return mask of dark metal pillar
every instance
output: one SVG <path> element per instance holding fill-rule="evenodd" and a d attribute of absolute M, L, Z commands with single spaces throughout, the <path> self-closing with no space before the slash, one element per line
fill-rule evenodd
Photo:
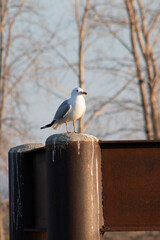
<path fill-rule="evenodd" d="M 48 211 L 48 230 L 47 232 L 48 240 L 100 240 L 102 236 L 99 231 L 103 224 L 102 209 L 102 190 L 101 167 L 101 153 L 98 141 L 98 139 L 92 136 L 86 134 L 70 133 L 68 134 L 57 134 L 49 137 L 46 142 L 47 175 Z"/>
<path fill-rule="evenodd" d="M 43 168 L 42 159 L 45 164 L 44 149 L 42 144 L 34 143 L 36 144 L 27 144 L 11 148 L 9 152 L 9 208 L 10 222 L 10 240 L 22 240 L 31 239 L 32 232 L 25 232 L 25 229 L 36 230 L 40 228 L 44 224 L 42 221 L 46 211 L 45 203 L 41 202 L 45 200 L 45 191 L 44 187 L 43 182 L 45 182 L 45 175 L 46 171 L 40 170 L 39 164 Z M 36 237 L 33 239 L 41 239 Z"/>

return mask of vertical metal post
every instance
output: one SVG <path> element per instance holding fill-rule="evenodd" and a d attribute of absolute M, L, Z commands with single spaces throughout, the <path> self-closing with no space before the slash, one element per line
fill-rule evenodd
<path fill-rule="evenodd" d="M 100 229 L 103 224 L 102 203 L 102 190 L 101 167 L 101 153 L 98 141 L 98 139 L 92 136 L 86 134 L 70 133 L 68 134 L 57 134 L 49 137 L 46 142 L 47 177 L 48 211 L 48 230 L 47 232 L 48 240 L 99 240 L 103 238 L 100 233 Z"/>
<path fill-rule="evenodd" d="M 32 203 L 33 202 L 34 190 L 30 186 L 34 185 L 33 181 L 33 159 L 36 157 L 32 153 L 32 151 L 37 151 L 43 147 L 43 145 L 36 143 L 34 144 L 26 144 L 11 148 L 9 152 L 9 199 L 10 231 L 10 240 L 22 240 L 26 239 L 24 228 L 29 225 L 33 227 L 34 217 L 34 207 Z M 29 183 L 31 184 L 26 184 L 25 178 Z"/>

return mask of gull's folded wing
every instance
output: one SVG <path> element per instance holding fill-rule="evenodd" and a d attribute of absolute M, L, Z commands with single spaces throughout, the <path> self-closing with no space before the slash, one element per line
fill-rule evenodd
<path fill-rule="evenodd" d="M 72 107 L 69 103 L 68 105 L 68 100 L 65 100 L 59 107 L 57 111 L 56 112 L 55 116 L 54 117 L 55 120 L 58 120 L 67 116 L 67 115 L 71 110 Z"/>

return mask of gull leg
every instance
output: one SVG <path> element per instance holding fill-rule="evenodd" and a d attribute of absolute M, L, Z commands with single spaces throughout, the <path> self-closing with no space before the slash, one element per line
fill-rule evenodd
<path fill-rule="evenodd" d="M 73 120 L 74 133 L 76 133 L 75 124 L 75 120 Z"/>
<path fill-rule="evenodd" d="M 69 133 L 68 128 L 68 124 L 66 120 L 66 127 L 67 133 Z"/>

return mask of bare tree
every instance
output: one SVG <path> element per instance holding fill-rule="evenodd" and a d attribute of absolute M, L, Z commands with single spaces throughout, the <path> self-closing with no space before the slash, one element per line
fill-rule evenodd
<path fill-rule="evenodd" d="M 25 90 L 31 79 L 31 75 L 33 75 L 37 68 L 37 63 L 44 50 L 41 42 L 34 34 L 33 29 L 37 29 L 41 23 L 40 20 L 40 14 L 37 7 L 36 9 L 32 3 L 25 0 L 21 1 L 17 1 L 1 0 L 0 5 L 0 15 L 1 19 L 0 26 L 0 46 L 1 50 L 0 57 L 0 168 L 7 171 L 7 163 L 6 159 L 8 150 L 13 143 L 21 140 L 23 141 L 30 138 L 30 123 L 26 124 L 27 120 L 25 113 L 27 106 L 27 98 L 25 98 Z"/>
<path fill-rule="evenodd" d="M 85 81 L 84 73 L 85 69 L 85 60 L 84 60 L 86 53 L 89 48 L 92 48 L 97 40 L 97 38 L 91 37 L 92 34 L 94 30 L 94 23 L 97 17 L 97 13 L 93 11 L 94 5 L 91 0 L 86 0 L 83 4 L 80 0 L 75 0 L 75 14 L 76 22 L 78 29 L 78 74 L 79 86 L 83 89 L 84 89 Z M 84 121 L 83 116 L 79 122 L 79 132 L 84 132 L 88 125 L 89 121 L 89 119 L 85 125 Z M 99 15 L 103 13 L 105 10 L 105 8 L 98 12 Z M 87 42 L 87 41 L 90 37 L 91 40 Z M 93 116 L 89 118 L 91 119 Z"/>
<path fill-rule="evenodd" d="M 3 209 L 2 208 L 3 206 L 1 192 L 0 194 L 0 238 L 1 240 L 5 240 L 4 226 L 3 221 Z"/>
<path fill-rule="evenodd" d="M 78 46 L 79 52 L 78 57 L 79 61 L 78 66 L 79 77 L 78 75 L 79 81 L 79 85 L 83 90 L 84 88 L 84 44 L 87 28 L 86 23 L 88 16 L 90 8 L 91 2 L 91 0 L 87 0 L 83 9 L 83 13 L 81 15 L 80 12 L 79 1 L 77 0 L 75 1 L 76 19 L 76 20 L 78 28 L 79 38 L 78 36 L 79 44 L 79 48 Z M 79 121 L 79 132 L 84 132 L 84 123 L 83 116 Z"/>
<path fill-rule="evenodd" d="M 155 56 L 155 42 L 157 40 L 159 33 L 156 33 L 156 35 L 152 34 L 157 26 L 160 16 L 160 12 L 158 8 L 155 13 L 155 9 L 152 13 L 153 19 L 151 24 L 147 26 L 147 14 L 145 11 L 144 5 L 141 0 L 136 1 L 134 0 L 131 1 L 125 0 L 126 8 L 129 20 L 130 34 L 131 37 L 132 51 L 136 68 L 138 83 L 139 81 L 139 87 L 140 91 L 143 110 L 144 119 L 145 123 L 145 131 L 148 139 L 160 139 L 160 125 L 159 121 L 158 98 L 159 74 L 159 68 L 158 63 Z"/>
<path fill-rule="evenodd" d="M 159 108 L 158 101 L 159 79 L 159 59 L 158 57 L 159 41 L 160 33 L 159 35 L 160 12 L 159 5 L 154 0 L 154 2 L 138 0 L 126 0 L 122 1 L 113 1 L 110 5 L 110 11 L 105 11 L 103 15 L 98 13 L 99 11 L 96 4 L 92 9 L 98 15 L 98 20 L 95 24 L 95 29 L 102 29 L 107 31 L 108 35 L 112 35 L 115 40 L 117 45 L 124 49 L 124 53 L 121 59 L 117 51 L 117 58 L 108 57 L 107 62 L 113 62 L 113 68 L 106 68 L 107 71 L 116 76 L 118 74 L 120 79 L 126 79 L 127 81 L 124 86 L 129 86 L 128 82 L 135 83 L 133 82 L 139 83 L 135 85 L 139 91 L 141 99 L 141 111 L 143 115 L 144 126 L 144 130 L 147 139 L 160 139 Z M 96 115 L 101 115 L 101 111 L 106 105 L 108 101 L 104 101 L 97 107 L 88 120 L 88 123 L 93 120 Z M 127 73 L 122 75 L 121 76 L 122 70 Z M 123 67 L 118 71 L 117 66 Z M 126 92 L 128 88 L 123 88 Z M 101 59 L 102 65 L 104 60 Z"/>
<path fill-rule="evenodd" d="M 3 105 L 4 104 L 3 97 L 3 93 L 4 85 L 2 77 L 2 60 L 3 44 L 3 30 L 4 14 L 4 7 L 3 0 L 1 0 L 0 3 L 0 149 L 1 149 L 2 135 L 2 121 Z M 1 150 L 0 151 L 0 157 L 1 155 Z"/>

